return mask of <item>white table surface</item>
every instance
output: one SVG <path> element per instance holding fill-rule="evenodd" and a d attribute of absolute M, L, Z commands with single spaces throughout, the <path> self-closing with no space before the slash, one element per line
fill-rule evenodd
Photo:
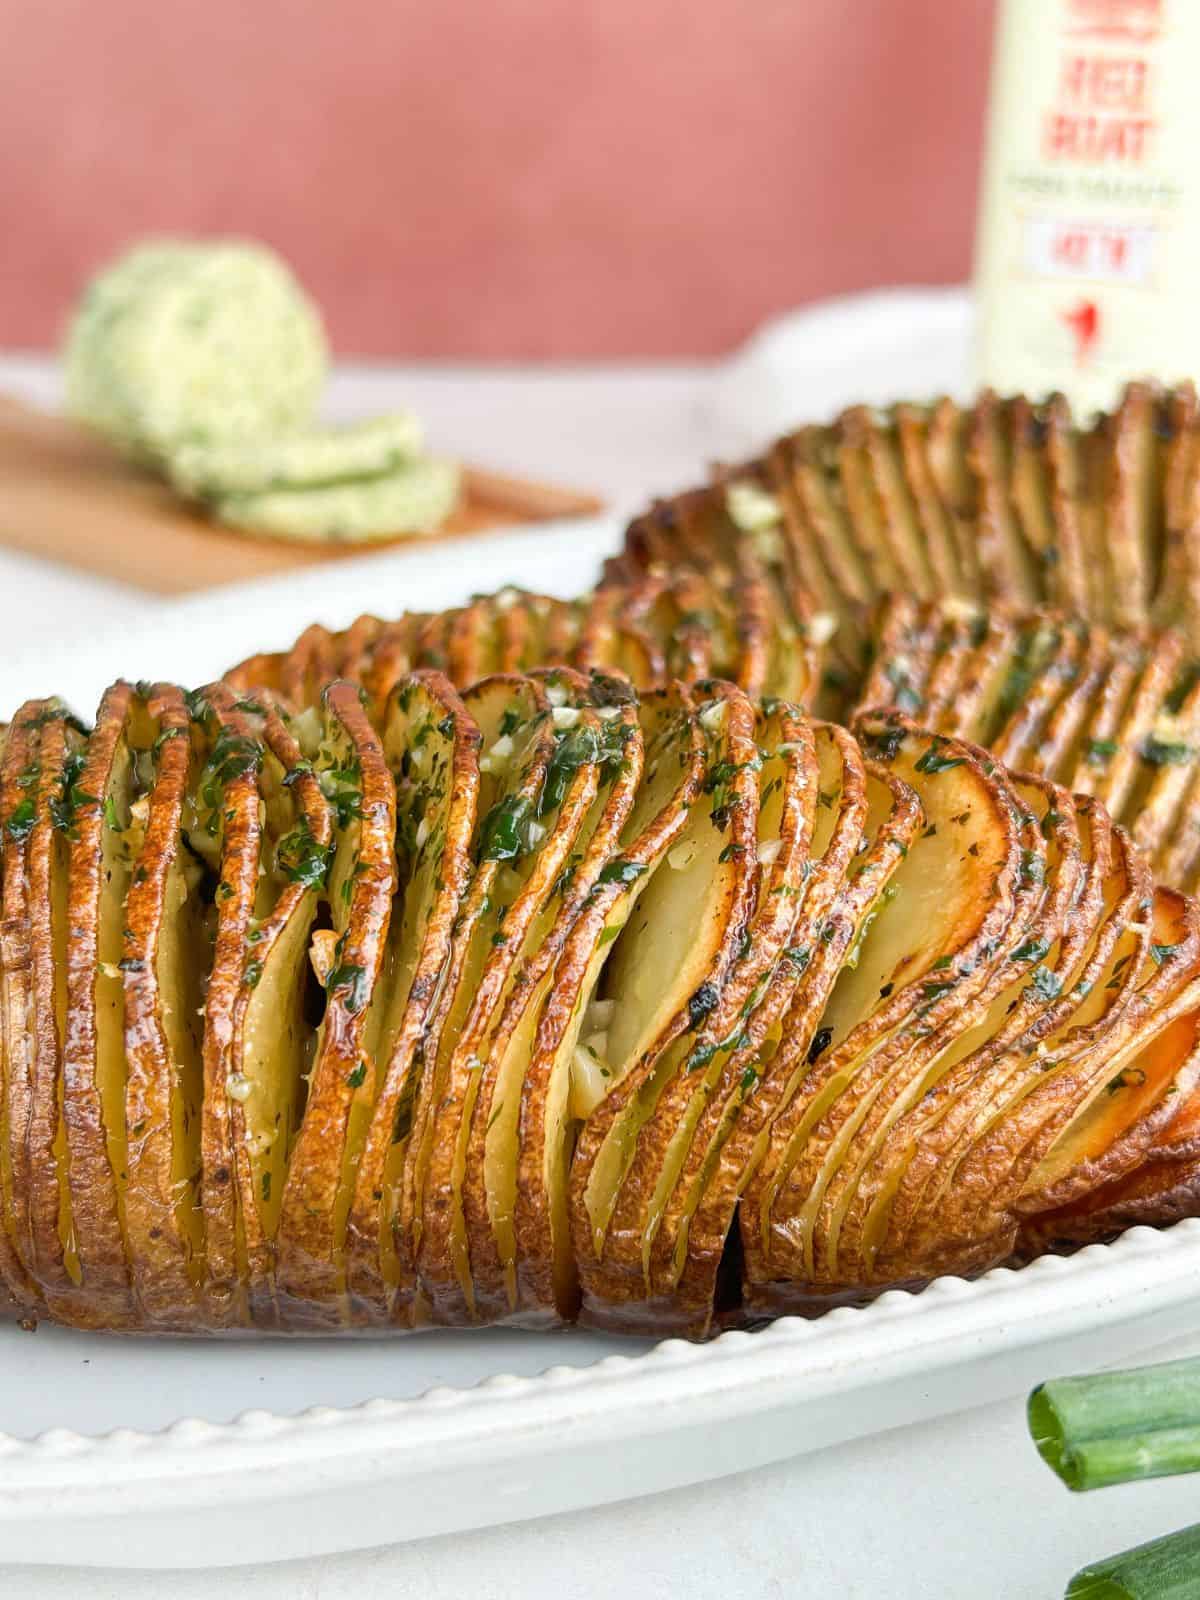
<path fill-rule="evenodd" d="M 1021 1405 L 1013 1401 L 895 1432 L 700 1487 L 592 1511 L 343 1557 L 214 1573 L 80 1572 L 86 1551 L 62 1549 L 63 1568 L 0 1569 L 0 1591 L 34 1599 L 209 1600 L 212 1595 L 272 1600 L 379 1600 L 419 1595 L 424 1600 L 581 1600 L 685 1594 L 692 1600 L 812 1596 L 1032 1600 L 1060 1595 L 1070 1574 L 1085 1562 L 1196 1519 L 1196 1480 L 1178 1479 L 1071 1498 L 1039 1462 L 1025 1432 Z M 396 403 L 411 404 L 425 416 L 437 446 L 480 462 L 595 488 L 622 510 L 689 482 L 709 456 L 735 446 L 715 404 L 718 368 L 675 365 L 561 369 L 356 369 L 339 374 L 330 396 L 330 411 L 344 416 Z M 1 656 L 30 648 L 53 615 L 56 635 L 112 627 L 162 601 L 0 550 Z M 58 393 L 56 374 L 44 360 L 0 358 L 0 386 L 52 404 Z M 1200 1350 L 1199 1339 L 1153 1352 L 1156 1359 Z"/>

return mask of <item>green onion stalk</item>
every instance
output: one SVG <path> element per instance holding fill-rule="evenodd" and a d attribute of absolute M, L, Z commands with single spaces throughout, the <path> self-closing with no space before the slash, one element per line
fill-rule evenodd
<path fill-rule="evenodd" d="M 1084 1491 L 1131 1481 L 1200 1470 L 1200 1359 L 1186 1359 L 1150 1367 L 1049 1381 L 1033 1391 L 1028 1402 L 1028 1425 L 1041 1456 L 1071 1490 Z"/>
<path fill-rule="evenodd" d="M 1071 1490 L 1084 1491 L 1142 1479 L 1200 1471 L 1200 1359 L 1187 1359 L 1150 1367 L 1055 1380 L 1035 1388 L 1028 1401 L 1028 1425 L 1040 1455 Z M 1074 1577 L 1067 1591 L 1067 1600 L 1195 1600 L 1200 1594 L 1200 1528 L 1198 1524 L 1086 1567 Z"/>
<path fill-rule="evenodd" d="M 1066 1592 L 1066 1600 L 1195 1600 L 1200 1591 L 1200 1525 L 1193 1525 L 1082 1569 L 1072 1580 Z"/>

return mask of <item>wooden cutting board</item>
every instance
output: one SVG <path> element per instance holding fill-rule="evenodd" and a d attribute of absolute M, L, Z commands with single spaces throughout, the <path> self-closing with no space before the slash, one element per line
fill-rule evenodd
<path fill-rule="evenodd" d="M 0 395 L 0 544 L 162 594 L 178 594 L 337 560 L 415 540 L 315 546 L 237 534 L 221 528 L 177 498 L 161 480 L 127 463 L 104 442 L 63 417 L 37 411 L 11 397 Z M 470 468 L 464 472 L 465 501 L 442 530 L 419 541 L 429 542 L 553 518 L 593 514 L 603 503 L 590 494 Z"/>

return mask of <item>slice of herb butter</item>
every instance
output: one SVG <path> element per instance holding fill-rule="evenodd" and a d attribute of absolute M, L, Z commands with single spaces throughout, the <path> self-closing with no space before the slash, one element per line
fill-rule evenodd
<path fill-rule="evenodd" d="M 282 260 L 261 246 L 235 241 L 201 244 L 163 240 L 140 246 L 98 276 L 88 291 L 67 336 L 65 351 L 68 408 L 130 454 L 154 462 L 185 445 L 294 432 L 310 425 L 327 369 L 327 346 L 319 315 Z"/>
<path fill-rule="evenodd" d="M 215 518 L 235 528 L 301 541 L 368 541 L 431 531 L 439 526 L 457 505 L 461 475 L 455 462 L 423 457 L 382 476 L 307 488 L 281 489 L 259 493 L 222 496 L 211 504 Z"/>
<path fill-rule="evenodd" d="M 413 413 L 399 412 L 337 428 L 313 429 L 272 438 L 185 445 L 172 454 L 167 465 L 172 482 L 182 494 L 199 500 L 331 484 L 387 474 L 417 457 L 423 445 L 423 428 Z"/>

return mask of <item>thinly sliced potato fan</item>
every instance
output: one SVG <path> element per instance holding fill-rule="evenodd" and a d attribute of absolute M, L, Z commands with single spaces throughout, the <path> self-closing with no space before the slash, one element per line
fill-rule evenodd
<path fill-rule="evenodd" d="M 595 590 L 569 601 L 510 587 L 443 612 L 362 616 L 341 630 L 313 624 L 288 649 L 252 656 L 203 691 L 121 681 L 106 691 L 89 732 L 55 699 L 28 701 L 0 729 L 0 1308 L 88 1328 L 179 1333 L 397 1331 L 433 1326 L 571 1324 L 695 1338 L 785 1312 L 807 1313 L 1200 1213 L 1200 814 L 1200 414 L 1192 390 L 1132 384 L 1112 413 L 1078 425 L 1061 396 L 850 408 L 828 425 L 810 424 L 637 518 Z"/>
<path fill-rule="evenodd" d="M 797 903 L 811 874 L 811 845 L 819 806 L 832 806 L 835 797 L 821 788 L 816 736 L 789 706 L 774 703 L 761 714 L 750 764 L 756 776 L 755 840 L 749 847 L 732 836 L 733 816 L 724 824 L 732 833 L 726 851 L 749 866 L 752 897 L 750 914 L 736 913 L 739 944 L 724 984 L 715 971 L 703 1013 L 693 1021 L 693 1031 L 654 1067 L 657 1078 L 638 1088 L 641 1100 L 629 1138 L 634 1140 L 612 1209 L 600 1271 L 585 1273 L 588 1318 L 601 1321 L 611 1314 L 604 1302 L 620 1304 L 630 1296 L 619 1287 L 625 1277 L 632 1278 L 634 1299 L 650 1293 L 657 1263 L 674 1230 L 662 1226 L 703 1112 L 731 1056 L 742 1050 L 768 996 L 777 1010 L 778 974 L 791 975 L 797 964 L 784 953 L 796 919 Z M 746 801 L 725 795 L 742 752 L 734 745 L 710 767 L 705 787 L 719 801 L 712 814 L 719 831 L 727 805 L 744 810 Z"/>
<path fill-rule="evenodd" d="M 837 1239 L 826 1223 L 844 1183 L 856 1139 L 894 1097 L 903 1098 L 921 1078 L 933 1042 L 963 1028 L 987 1003 L 1004 977 L 997 956 L 1011 932 L 1024 932 L 1031 902 L 1038 900 L 1045 872 L 1037 827 L 1023 824 L 1016 797 L 992 762 L 964 744 L 922 734 L 901 719 L 862 723 L 859 737 L 875 761 L 918 796 L 923 826 L 888 881 L 886 894 L 850 962 L 844 964 L 815 1023 L 803 1078 L 776 1122 L 743 1203 L 743 1233 L 747 1235 L 748 1296 L 755 1305 L 775 1305 L 780 1296 L 809 1297 L 830 1279 L 837 1286 Z"/>
<path fill-rule="evenodd" d="M 1061 606 L 1097 625 L 1131 629 L 1179 623 L 1194 647 L 1200 646 L 1196 625 L 1200 543 L 1195 495 L 1198 425 L 1192 386 L 1163 391 L 1148 383 L 1133 383 L 1112 414 L 1078 425 L 1061 395 L 1039 404 L 986 391 L 967 409 L 943 399 L 930 405 L 899 404 L 883 412 L 852 406 L 827 427 L 809 425 L 778 441 L 755 461 L 719 471 L 714 491 L 693 490 L 656 505 L 629 528 L 624 556 L 610 570 L 624 582 L 647 570 L 738 571 L 746 548 L 764 565 L 794 618 L 803 618 L 805 605 L 838 616 L 847 645 L 859 634 L 867 609 L 889 590 L 926 600 Z"/>
<path fill-rule="evenodd" d="M 0 809 L 3 844 L 3 918 L 0 925 L 3 1007 L 3 1155 L 5 1232 L 13 1244 L 4 1248 L 1 1278 L 19 1301 L 25 1281 L 35 1286 L 51 1313 L 86 1323 L 90 1316 L 75 1241 L 63 1119 L 63 1060 L 66 1017 L 67 885 L 67 842 L 60 828 L 63 785 L 72 780 L 80 760 L 81 731 L 58 701 L 28 702 L 17 714 L 8 735 L 0 777 Z"/>
<path fill-rule="evenodd" d="M 719 679 L 639 693 L 612 664 L 614 628 L 603 668 L 491 673 L 460 695 L 437 669 L 393 670 L 384 697 L 336 679 L 304 710 L 275 687 L 114 685 L 89 735 L 53 700 L 23 706 L 3 733 L 0 1273 L 12 1310 L 87 1326 L 168 1331 L 402 1329 L 429 1324 L 566 1322 L 701 1337 L 739 1320 L 820 1307 L 1106 1235 L 1128 1221 L 1171 1220 L 1199 1204 L 1200 928 L 1192 901 L 1154 885 L 1148 863 L 1094 795 L 1074 796 L 1050 776 L 1013 774 L 978 746 L 893 709 L 864 713 L 852 733 Z M 969 703 L 971 728 L 1034 755 L 1029 729 L 1049 715 L 1034 680 L 1068 657 L 1053 613 L 978 626 L 968 613 L 895 601 L 880 616 L 872 693 L 911 705 Z M 517 598 L 465 608 L 439 632 L 478 667 L 516 660 L 533 634 L 562 620 Z M 1175 657 L 1148 655 L 1115 696 L 1117 729 L 1170 693 L 1182 708 L 1196 688 Z M 387 631 L 364 619 L 346 647 L 316 636 L 307 656 L 362 657 Z M 658 588 L 623 628 L 678 606 L 689 590 Z M 614 613 L 595 605 L 579 626 L 595 650 Z"/>
<path fill-rule="evenodd" d="M 186 799 L 181 838 L 217 881 L 213 894 L 212 958 L 204 1000 L 203 1075 L 200 1132 L 207 1302 L 215 1322 L 228 1325 L 242 1319 L 247 1311 L 239 1291 L 243 1277 L 238 1256 L 235 1163 L 231 1093 L 238 1091 L 232 1062 L 237 1000 L 251 956 L 249 941 L 258 900 L 263 828 L 259 795 L 263 745 L 258 733 L 263 717 L 255 702 L 241 701 L 225 685 L 215 685 L 193 703 L 192 711 L 213 739 L 206 762 Z"/>

